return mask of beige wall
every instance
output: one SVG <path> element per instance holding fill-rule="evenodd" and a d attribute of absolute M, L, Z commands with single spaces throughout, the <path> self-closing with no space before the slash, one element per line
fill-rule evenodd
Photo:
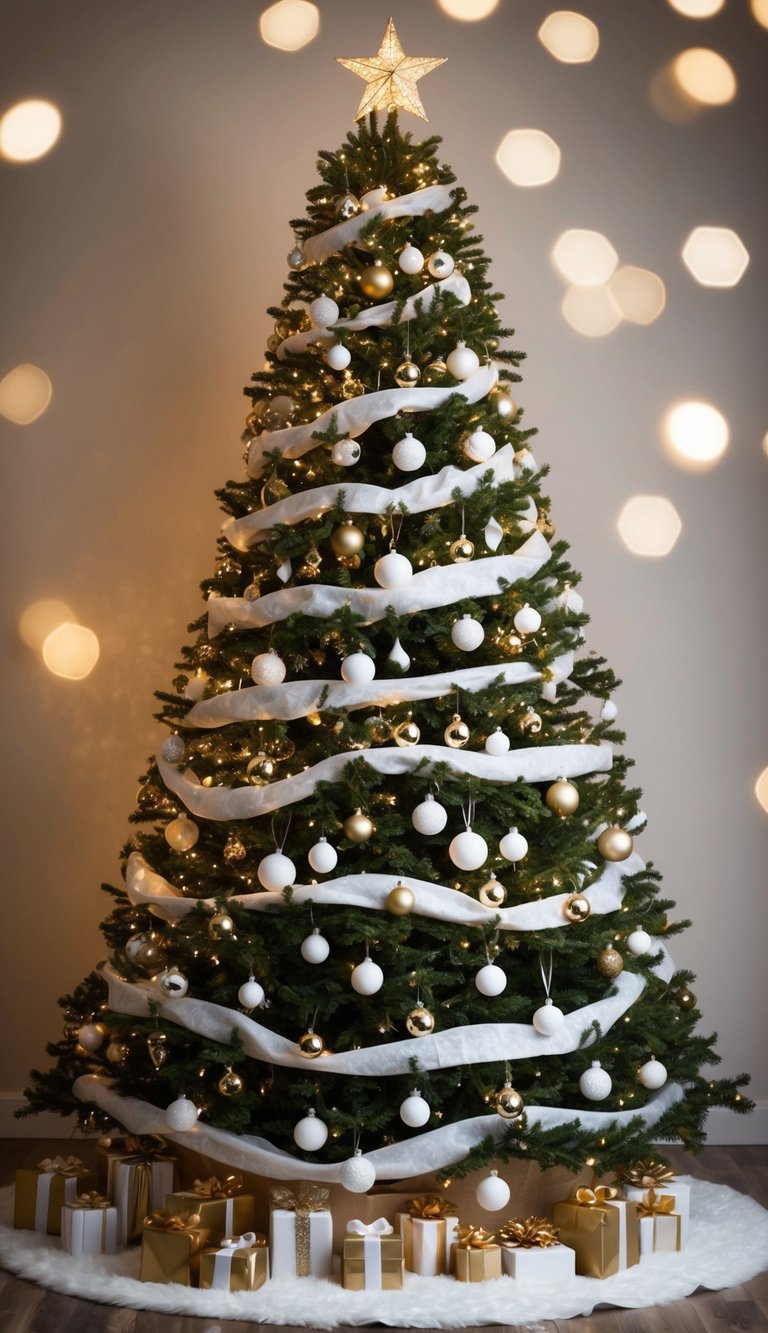
<path fill-rule="evenodd" d="M 260 360 L 269 326 L 263 310 L 280 297 L 291 217 L 301 212 L 318 147 L 337 147 L 350 123 L 361 87 L 332 57 L 375 50 L 390 5 L 340 0 L 325 6 L 321 39 L 294 57 L 266 50 L 254 30 L 258 4 L 133 0 L 130 5 L 10 1 L 4 27 L 3 106 L 30 95 L 50 96 L 64 110 L 64 138 L 48 159 L 24 168 L 0 164 L 1 375 L 20 361 L 36 362 L 51 374 L 55 397 L 46 415 L 25 430 L 0 421 L 4 500 L 4 891 L 0 1097 L 13 1098 L 59 1028 L 55 999 L 102 957 L 100 881 L 113 880 L 141 765 L 156 743 L 152 691 L 167 684 L 186 623 L 199 611 L 197 582 L 210 570 L 218 518 L 212 488 L 241 469 L 242 385 Z M 765 34 L 735 5 L 707 26 L 687 22 L 662 5 L 585 4 L 602 29 L 601 57 L 590 67 L 558 66 L 535 41 L 543 6 L 506 0 L 487 24 L 457 26 L 423 0 L 396 13 L 405 50 L 451 58 L 421 86 L 434 131 L 444 135 L 444 153 L 476 203 L 505 311 L 530 359 L 520 397 L 528 422 L 541 428 L 536 454 L 553 465 L 554 517 L 584 575 L 591 647 L 607 656 L 625 683 L 618 698 L 651 823 L 641 848 L 665 872 L 666 888 L 696 924 L 673 948 L 679 962 L 695 968 L 707 1029 L 719 1029 L 725 1070 L 753 1069 L 756 1096 L 768 1100 L 768 1059 L 756 1032 L 765 1004 L 765 820 L 751 789 L 768 756 L 764 730 L 765 406 L 761 341 L 765 291 L 764 218 L 752 130 Z M 655 269 L 668 284 L 668 310 L 651 329 L 624 327 L 606 340 L 581 339 L 558 313 L 562 290 L 547 255 L 560 230 L 573 225 L 603 229 L 626 261 Z M 681 126 L 665 124 L 648 109 L 646 89 L 654 70 L 685 44 L 716 44 L 732 59 L 742 84 L 737 103 Z M 83 684 L 55 680 L 17 638 L 16 621 L 29 601 L 61 596 L 101 638 L 102 661 Z M 661 411 L 679 395 L 711 397 L 731 420 L 732 444 L 723 464 L 705 476 L 675 470 L 657 444 Z M 753 255 L 746 278 L 733 292 L 706 291 L 687 276 L 678 255 L 689 228 L 705 221 L 735 226 Z M 683 536 L 667 561 L 643 561 L 626 553 L 615 532 L 617 510 L 632 492 L 668 494 L 684 518 Z M 492 155 L 505 130 L 522 124 L 542 127 L 562 144 L 563 170 L 545 190 L 517 191 L 498 175 Z"/>

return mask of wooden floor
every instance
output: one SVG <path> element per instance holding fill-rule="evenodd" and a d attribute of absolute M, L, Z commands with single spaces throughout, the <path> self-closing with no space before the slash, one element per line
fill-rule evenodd
<path fill-rule="evenodd" d="M 265 1325 L 168 1315 L 112 1308 L 50 1292 L 0 1270 L 0 1333 L 238 1333 L 266 1329 Z M 573 1320 L 541 1321 L 506 1327 L 505 1333 L 732 1333 L 768 1333 L 768 1272 L 742 1287 L 714 1293 L 700 1292 L 681 1302 L 650 1310 L 607 1310 Z M 768 1155 L 762 1147 L 709 1147 L 699 1159 L 691 1159 L 681 1150 L 671 1149 L 668 1153 L 680 1170 L 719 1183 L 729 1184 L 768 1207 Z M 16 1166 L 33 1165 L 43 1157 L 73 1150 L 71 1141 L 21 1139 L 0 1141 L 0 1185 L 11 1184 Z M 90 1145 L 78 1140 L 77 1154 L 87 1160 Z M 293 1333 L 285 1325 L 277 1333 Z M 347 1328 L 342 1333 L 359 1333 Z"/>

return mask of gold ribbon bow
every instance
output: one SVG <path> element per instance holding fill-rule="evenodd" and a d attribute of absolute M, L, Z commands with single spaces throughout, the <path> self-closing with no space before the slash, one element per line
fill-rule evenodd
<path fill-rule="evenodd" d="M 329 1197 L 328 1189 L 310 1184 L 302 1184 L 295 1195 L 287 1186 L 275 1186 L 271 1191 L 271 1201 L 273 1207 L 305 1214 L 327 1208 Z"/>
<path fill-rule="evenodd" d="M 109 1199 L 103 1196 L 96 1191 L 91 1191 L 78 1196 L 69 1202 L 69 1206 L 75 1208 L 104 1209 L 108 1208 L 112 1206 Z"/>
<path fill-rule="evenodd" d="M 605 1203 L 616 1198 L 619 1192 L 615 1187 L 597 1186 L 595 1190 L 585 1187 L 581 1187 L 577 1189 L 571 1201 L 580 1206 L 593 1207 L 604 1207 Z"/>
<path fill-rule="evenodd" d="M 622 1178 L 625 1183 L 647 1190 L 659 1186 L 665 1187 L 676 1178 L 676 1172 L 665 1164 L 656 1161 L 652 1159 L 638 1161 L 623 1172 Z"/>
<path fill-rule="evenodd" d="M 503 1224 L 498 1233 L 501 1242 L 509 1247 L 533 1248 L 538 1247 L 544 1248 L 558 1244 L 559 1230 L 550 1220 L 540 1217 L 530 1216 L 523 1219 L 513 1219 Z"/>
<path fill-rule="evenodd" d="M 200 1224 L 200 1215 L 196 1213 L 185 1212 L 173 1213 L 163 1209 L 154 1211 L 144 1218 L 144 1226 L 154 1230 L 182 1232 L 196 1229 Z"/>
<path fill-rule="evenodd" d="M 234 1197 L 243 1190 L 243 1178 L 233 1174 L 222 1180 L 213 1176 L 206 1180 L 196 1179 L 193 1186 L 194 1193 L 204 1198 L 211 1199 L 225 1199 Z"/>
<path fill-rule="evenodd" d="M 439 1195 L 429 1195 L 427 1196 L 419 1196 L 409 1201 L 408 1208 L 411 1216 L 430 1220 L 438 1220 L 458 1214 L 458 1207 L 450 1201 Z"/>
<path fill-rule="evenodd" d="M 674 1212 L 676 1201 L 673 1195 L 657 1196 L 655 1190 L 651 1187 L 638 1204 L 638 1212 L 641 1216 L 650 1217 L 657 1215 L 666 1215 Z"/>
<path fill-rule="evenodd" d="M 60 1174 L 77 1174 L 84 1169 L 84 1165 L 81 1159 L 72 1155 L 66 1159 L 60 1156 L 52 1158 L 46 1158 L 37 1164 L 39 1170 L 47 1174 L 51 1173 Z"/>
<path fill-rule="evenodd" d="M 150 1135 L 126 1135 L 125 1140 L 126 1155 L 132 1160 L 149 1162 L 161 1156 L 168 1154 L 168 1145 L 165 1139 L 158 1135 L 148 1134 Z"/>
<path fill-rule="evenodd" d="M 498 1243 L 495 1232 L 489 1232 L 482 1228 L 468 1224 L 457 1227 L 457 1242 L 460 1248 L 485 1248 Z"/>

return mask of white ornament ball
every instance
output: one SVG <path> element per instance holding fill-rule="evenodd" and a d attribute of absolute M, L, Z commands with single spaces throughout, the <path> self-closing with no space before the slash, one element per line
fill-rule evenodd
<path fill-rule="evenodd" d="M 295 1125 L 293 1132 L 294 1140 L 299 1148 L 306 1152 L 315 1152 L 323 1147 L 328 1137 L 328 1126 L 316 1114 L 315 1110 L 310 1108 L 306 1116 Z"/>
<path fill-rule="evenodd" d="M 330 947 L 328 942 L 321 934 L 319 928 L 315 928 L 311 934 L 304 939 L 300 947 L 301 955 L 305 962 L 315 965 L 321 964 L 329 957 Z"/>
<path fill-rule="evenodd" d="M 564 1014 L 553 1002 L 551 998 L 547 998 L 545 1004 L 535 1011 L 532 1020 L 533 1026 L 538 1033 L 547 1037 L 559 1035 L 563 1029 L 564 1023 Z"/>
<path fill-rule="evenodd" d="M 403 585 L 410 580 L 413 574 L 411 562 L 407 557 L 395 551 L 391 551 L 376 562 L 374 566 L 374 575 L 377 582 L 384 589 L 393 589 Z"/>
<path fill-rule="evenodd" d="M 634 956 L 641 956 L 650 952 L 653 944 L 652 938 L 649 933 L 640 927 L 636 927 L 627 938 L 626 942 L 629 952 Z"/>
<path fill-rule="evenodd" d="M 638 1069 L 637 1076 L 640 1083 L 649 1090 L 656 1090 L 662 1087 L 667 1081 L 667 1069 L 660 1061 L 652 1057 Z"/>
<path fill-rule="evenodd" d="M 485 749 L 487 753 L 495 757 L 501 756 L 507 753 L 510 749 L 510 738 L 497 727 L 487 738 L 485 744 Z"/>
<path fill-rule="evenodd" d="M 502 837 L 499 844 L 499 851 L 504 858 L 512 863 L 516 863 L 524 859 L 528 851 L 529 845 L 527 839 L 518 831 L 516 827 L 512 827 L 507 834 Z"/>
<path fill-rule="evenodd" d="M 357 1149 L 354 1156 L 341 1164 L 339 1176 L 340 1182 L 345 1189 L 354 1193 L 363 1193 L 369 1190 L 376 1181 L 376 1170 L 372 1163 L 366 1158 L 362 1156 L 361 1150 Z"/>
<path fill-rule="evenodd" d="M 176 851 L 183 852 L 190 850 L 197 843 L 199 836 L 199 827 L 184 814 L 182 814 L 170 822 L 165 828 L 165 838 L 171 848 Z"/>
<path fill-rule="evenodd" d="M 398 257 L 398 264 L 402 272 L 410 275 L 414 275 L 418 273 L 423 269 L 425 260 L 422 252 L 408 241 Z"/>
<path fill-rule="evenodd" d="M 86 1051 L 94 1052 L 101 1047 L 105 1039 L 105 1033 L 99 1025 L 95 1023 L 87 1023 L 80 1028 L 77 1035 L 78 1044 Z"/>
<path fill-rule="evenodd" d="M 444 278 L 448 277 L 453 273 L 455 265 L 453 258 L 449 253 L 443 250 L 438 250 L 431 255 L 427 262 L 428 270 L 433 277 L 440 278 Z"/>
<path fill-rule="evenodd" d="M 463 870 L 470 871 L 480 868 L 486 861 L 488 854 L 488 847 L 484 837 L 468 829 L 460 833 L 453 838 L 449 846 L 449 856 L 454 865 Z"/>
<path fill-rule="evenodd" d="M 580 1091 L 585 1098 L 592 1101 L 601 1101 L 611 1093 L 612 1081 L 609 1074 L 603 1069 L 598 1061 L 593 1061 L 590 1068 L 584 1071 L 581 1076 L 579 1082 Z"/>
<path fill-rule="evenodd" d="M 409 1128 L 421 1128 L 430 1120 L 431 1108 L 418 1089 L 414 1089 L 410 1094 L 401 1104 L 399 1110 L 400 1118 Z"/>
<path fill-rule="evenodd" d="M 257 1008 L 264 1002 L 265 996 L 264 989 L 252 974 L 247 981 L 241 985 L 238 991 L 238 1000 L 241 1006 L 246 1009 L 252 1009 Z"/>
<path fill-rule="evenodd" d="M 308 853 L 308 859 L 310 866 L 316 873 L 325 874 L 329 873 L 336 867 L 338 860 L 338 855 L 335 849 L 323 835 L 310 849 Z"/>
<path fill-rule="evenodd" d="M 508 1205 L 510 1197 L 510 1188 L 506 1181 L 499 1177 L 496 1170 L 479 1182 L 476 1191 L 476 1200 L 479 1206 L 487 1211 L 499 1211 Z"/>
<path fill-rule="evenodd" d="M 361 456 L 361 448 L 357 441 L 347 438 L 336 442 L 332 447 L 331 452 L 331 458 L 333 463 L 339 466 L 347 467 L 352 466 L 358 462 Z"/>
<path fill-rule="evenodd" d="M 541 626 L 542 620 L 538 611 L 527 604 L 517 612 L 514 618 L 514 625 L 519 634 L 531 634 L 537 632 Z"/>
<path fill-rule="evenodd" d="M 353 969 L 350 977 L 352 988 L 360 995 L 369 996 L 378 992 L 382 987 L 384 980 L 384 974 L 380 966 L 367 957 Z"/>
<path fill-rule="evenodd" d="M 409 432 L 393 447 L 392 458 L 393 463 L 398 470 L 408 473 L 417 470 L 422 467 L 426 459 L 426 449 L 422 442 Z"/>
<path fill-rule="evenodd" d="M 198 1109 L 192 1101 L 182 1095 L 168 1106 L 166 1113 L 166 1122 L 168 1129 L 176 1131 L 184 1131 L 192 1129 L 197 1123 L 199 1113 Z"/>
<path fill-rule="evenodd" d="M 506 987 L 507 977 L 503 969 L 495 964 L 488 963 L 479 970 L 475 978 L 475 984 L 478 991 L 486 997 L 494 997 L 502 993 Z"/>
<path fill-rule="evenodd" d="M 485 636 L 483 625 L 468 614 L 464 614 L 461 618 L 454 623 L 451 629 L 451 639 L 455 647 L 462 651 L 468 652 L 477 649 L 483 641 Z"/>
<path fill-rule="evenodd" d="M 251 674 L 255 684 L 262 686 L 274 686 L 283 682 L 286 675 L 286 666 L 278 654 L 271 651 L 254 656 L 251 666 Z"/>
<path fill-rule="evenodd" d="M 314 300 L 309 307 L 310 316 L 315 327 L 326 328 L 335 324 L 339 317 L 339 308 L 337 304 L 332 298 L 322 295 Z"/>
<path fill-rule="evenodd" d="M 496 442 L 491 434 L 481 429 L 472 432 L 465 440 L 463 444 L 463 451 L 466 456 L 475 462 L 482 463 L 491 458 L 496 453 Z"/>
<path fill-rule="evenodd" d="M 447 810 L 429 793 L 423 801 L 412 812 L 412 824 L 416 831 L 425 836 L 433 836 L 443 831 L 446 825 L 448 817 Z"/>
<path fill-rule="evenodd" d="M 371 657 L 362 651 L 358 651 L 343 659 L 341 663 L 341 677 L 347 683 L 358 685 L 367 683 L 374 679 L 376 672 L 375 663 Z"/>
<path fill-rule="evenodd" d="M 608 699 L 604 701 L 601 710 L 601 717 L 603 721 L 610 723 L 617 719 L 618 713 L 618 708 L 613 700 Z"/>
<path fill-rule="evenodd" d="M 336 343 L 328 349 L 325 358 L 327 364 L 331 369 L 339 371 L 346 369 L 349 365 L 351 360 L 351 354 L 348 348 L 342 343 Z"/>
<path fill-rule="evenodd" d="M 257 876 L 263 887 L 269 891 L 279 892 L 295 883 L 296 877 L 296 869 L 293 862 L 281 852 L 275 851 L 262 859 L 257 868 Z"/>
<path fill-rule="evenodd" d="M 161 974 L 158 980 L 160 988 L 164 997 L 171 999 L 181 998 L 186 995 L 189 987 L 188 979 L 177 968 L 170 968 Z"/>
<path fill-rule="evenodd" d="M 478 355 L 461 340 L 449 354 L 446 361 L 447 368 L 450 374 L 460 381 L 464 381 L 471 377 L 478 369 L 480 364 Z"/>

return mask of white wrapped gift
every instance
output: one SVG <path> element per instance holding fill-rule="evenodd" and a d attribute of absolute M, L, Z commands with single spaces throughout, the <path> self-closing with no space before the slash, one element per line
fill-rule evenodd
<path fill-rule="evenodd" d="M 680 1217 L 680 1247 L 685 1248 L 688 1239 L 690 1220 L 690 1184 L 673 1179 L 663 1183 L 655 1183 L 652 1178 L 646 1177 L 648 1183 L 644 1185 L 636 1185 L 625 1180 L 622 1185 L 623 1196 L 628 1200 L 641 1203 L 645 1194 L 652 1187 L 657 1198 L 673 1197 L 675 1201 L 674 1210 Z"/>
<path fill-rule="evenodd" d="M 454 1207 L 436 1195 L 433 1206 L 442 1210 L 435 1216 L 418 1216 L 413 1211 L 396 1213 L 394 1227 L 403 1238 L 406 1269 L 423 1276 L 433 1276 L 450 1273 L 453 1247 L 457 1239 L 456 1233 L 460 1218 L 453 1213 L 444 1211 L 445 1207 Z M 414 1206 L 422 1204 L 429 1210 L 432 1196 L 428 1199 L 412 1201 Z"/>
<path fill-rule="evenodd" d="M 63 1250 L 76 1257 L 114 1254 L 117 1249 L 118 1220 L 116 1208 L 95 1191 L 63 1204 L 61 1215 L 61 1242 Z"/>
<path fill-rule="evenodd" d="M 575 1277 L 575 1251 L 563 1244 L 526 1248 L 502 1243 L 502 1267 L 505 1274 L 517 1280 L 528 1283 L 546 1283 L 550 1285 L 555 1282 Z"/>
<path fill-rule="evenodd" d="M 661 1195 L 652 1187 L 644 1196 L 638 1206 L 639 1222 L 639 1245 L 641 1258 L 647 1254 L 663 1252 L 678 1252 L 681 1248 L 681 1215 L 674 1210 L 674 1198 L 669 1194 Z"/>
<path fill-rule="evenodd" d="M 327 1206 L 328 1190 L 314 1185 L 299 1186 L 295 1194 L 288 1187 L 278 1186 L 272 1190 L 272 1208 L 270 1216 L 270 1254 L 272 1279 L 286 1276 L 300 1276 L 329 1277 L 332 1271 L 333 1253 L 333 1231 L 331 1214 Z"/>

